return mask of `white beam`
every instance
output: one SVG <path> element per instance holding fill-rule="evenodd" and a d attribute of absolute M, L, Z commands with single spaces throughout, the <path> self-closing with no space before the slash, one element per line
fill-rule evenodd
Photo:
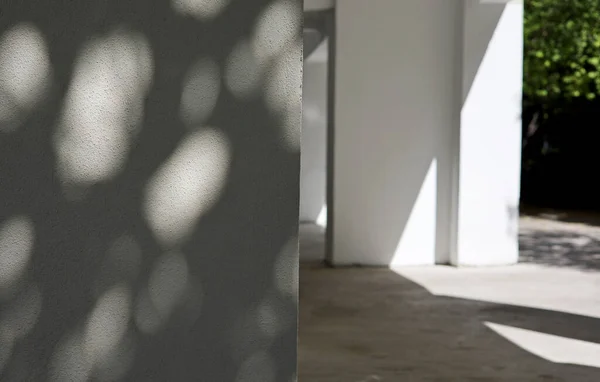
<path fill-rule="evenodd" d="M 304 10 L 307 11 L 315 11 L 329 9 L 333 8 L 335 4 L 335 0 L 304 0 Z"/>

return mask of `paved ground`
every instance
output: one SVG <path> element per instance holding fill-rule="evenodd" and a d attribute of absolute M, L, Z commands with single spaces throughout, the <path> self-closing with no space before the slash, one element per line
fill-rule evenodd
<path fill-rule="evenodd" d="M 406 268 L 396 272 L 382 269 L 354 269 L 334 270 L 304 265 L 301 271 L 299 382 L 454 381 L 476 382 L 491 381 L 541 381 L 600 382 L 600 267 L 598 262 L 600 251 L 600 229 L 586 224 L 534 218 L 522 218 L 521 225 L 522 264 L 514 267 L 479 269 L 456 269 L 448 267 Z M 302 230 L 301 250 L 321 250 L 320 239 L 317 230 Z"/>

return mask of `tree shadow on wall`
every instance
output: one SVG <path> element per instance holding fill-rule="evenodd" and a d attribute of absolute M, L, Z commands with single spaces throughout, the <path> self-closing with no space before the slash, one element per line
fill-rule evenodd
<path fill-rule="evenodd" d="M 241 0 L 198 2 L 182 0 L 73 2 L 64 0 L 50 2 L 20 1 L 1 7 L 0 33 L 0 381 L 110 381 L 292 381 L 295 375 L 297 247 L 299 147 L 301 64 L 301 2 L 293 0 Z"/>

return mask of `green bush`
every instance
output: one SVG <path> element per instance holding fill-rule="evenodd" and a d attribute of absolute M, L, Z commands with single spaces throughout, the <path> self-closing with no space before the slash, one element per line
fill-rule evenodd
<path fill-rule="evenodd" d="M 600 0 L 525 0 L 524 41 L 523 137 L 521 199 L 522 203 L 557 208 L 592 208 L 600 210 L 600 186 L 594 177 L 600 158 L 597 145 L 600 140 L 600 129 L 595 128 L 600 120 Z"/>
<path fill-rule="evenodd" d="M 529 104 L 550 106 L 554 108 L 575 101 L 594 100 L 599 97 L 600 83 L 600 0 L 525 0 L 524 41 L 524 98 Z"/>

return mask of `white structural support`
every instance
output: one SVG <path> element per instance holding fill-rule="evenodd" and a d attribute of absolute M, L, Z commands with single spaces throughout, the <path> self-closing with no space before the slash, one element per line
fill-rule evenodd
<path fill-rule="evenodd" d="M 460 0 L 449 1 L 429 0 L 343 0 L 336 3 L 335 78 L 333 179 L 332 230 L 333 243 L 329 259 L 335 265 L 357 264 L 391 266 L 449 263 L 457 265 L 494 265 L 515 263 L 518 257 L 517 231 L 520 167 L 522 60 L 522 2 L 510 1 Z"/>
<path fill-rule="evenodd" d="M 520 186 L 522 71 L 523 1 L 498 2 L 467 0 L 464 10 L 462 87 L 462 103 L 459 134 L 458 161 L 456 247 L 452 254 L 451 262 L 456 265 L 495 265 L 512 264 L 518 262 L 518 211 Z"/>

